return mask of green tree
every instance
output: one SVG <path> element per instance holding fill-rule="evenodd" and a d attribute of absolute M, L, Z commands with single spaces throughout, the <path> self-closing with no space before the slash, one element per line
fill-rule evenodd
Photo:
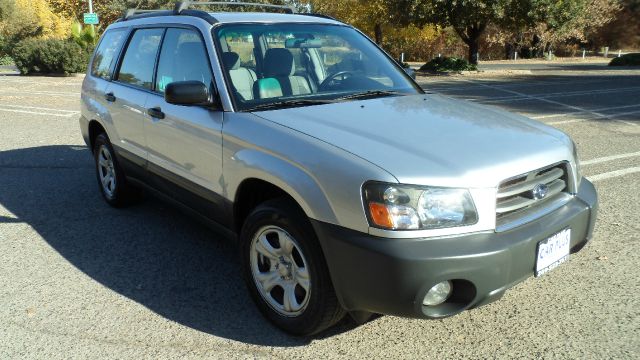
<path fill-rule="evenodd" d="M 373 36 L 377 44 L 383 44 L 384 28 L 393 24 L 389 13 L 389 9 L 386 4 L 388 0 L 312 0 L 311 3 L 314 11 L 320 13 L 332 16 L 342 21 L 350 24 Z"/>
<path fill-rule="evenodd" d="M 413 24 L 420 26 L 431 23 L 441 27 L 452 27 L 468 47 L 468 61 L 473 64 L 477 64 L 480 38 L 489 24 L 498 22 L 505 12 L 505 7 L 510 4 L 510 0 L 400 0 L 389 3 L 389 8 L 402 24 Z"/>
<path fill-rule="evenodd" d="M 555 44 L 572 39 L 580 41 L 585 40 L 589 32 L 601 27 L 613 19 L 616 13 L 620 8 L 618 0 L 422 0 L 399 0 L 389 3 L 390 11 L 403 23 L 410 23 L 418 25 L 432 23 L 442 27 L 452 27 L 469 48 L 468 55 L 470 63 L 477 64 L 480 38 L 491 23 L 495 25 L 505 32 L 502 37 L 508 37 L 512 43 L 521 44 L 527 34 L 534 38 L 534 46 L 542 50 L 552 48 Z"/>
<path fill-rule="evenodd" d="M 616 13 L 620 11 L 621 8 L 619 0 L 566 0 L 562 1 L 552 0 L 532 0 L 534 6 L 535 18 L 537 21 L 534 31 L 542 44 L 542 48 L 546 50 L 552 50 L 556 44 L 570 40 L 581 41 L 585 41 L 590 34 L 596 31 L 608 23 L 615 18 Z"/>

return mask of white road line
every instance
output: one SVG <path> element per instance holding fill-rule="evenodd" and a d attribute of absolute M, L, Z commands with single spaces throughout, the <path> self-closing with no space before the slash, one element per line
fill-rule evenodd
<path fill-rule="evenodd" d="M 536 116 L 531 116 L 530 118 L 538 120 L 541 119 L 549 118 L 562 117 L 579 114 L 585 112 L 575 111 L 577 112 L 572 112 L 557 114 L 551 114 Z M 629 108 L 640 107 L 640 104 L 635 104 L 633 105 L 621 106 L 601 108 L 590 110 L 591 111 L 602 111 L 617 110 Z"/>
<path fill-rule="evenodd" d="M 581 165 L 586 166 L 584 165 L 589 165 L 601 163 L 626 158 L 640 156 L 640 151 L 637 152 L 620 154 L 603 157 L 597 158 L 592 159 L 584 161 L 581 161 Z"/>
<path fill-rule="evenodd" d="M 80 92 L 62 92 L 40 91 L 36 91 L 28 90 L 22 91 L 12 90 L 8 91 L 4 90 L 0 90 L 0 94 L 12 96 L 27 96 L 38 95 L 59 96 L 80 97 Z"/>
<path fill-rule="evenodd" d="M 510 93 L 521 96 L 524 98 L 528 98 L 538 100 L 549 103 L 569 108 L 575 110 L 585 112 L 592 112 L 588 110 L 578 107 L 569 105 L 555 101 L 543 98 L 537 96 L 529 95 L 519 92 L 511 90 L 506 89 L 502 89 L 494 86 L 478 83 L 481 86 L 499 90 L 505 92 Z M 474 83 L 470 80 L 463 80 L 469 82 Z"/>
<path fill-rule="evenodd" d="M 25 109 L 46 110 L 73 113 L 79 113 L 79 111 L 50 108 L 38 107 L 32 106 L 16 105 L 12 105 L 4 104 L 0 103 L 0 107 L 6 107 L 24 109 Z"/>
<path fill-rule="evenodd" d="M 47 82 L 42 82 L 27 80 L 11 79 L 13 80 L 4 79 L 0 79 L 0 83 L 13 84 L 23 84 L 38 85 L 42 85 L 71 86 L 81 86 L 82 82 L 69 82 L 65 81 Z"/>
<path fill-rule="evenodd" d="M 573 119 L 571 120 L 566 120 L 551 122 L 545 123 L 548 125 L 557 125 L 573 123 L 588 121 L 588 119 Z"/>
<path fill-rule="evenodd" d="M 616 120 L 617 122 L 632 126 L 638 126 L 638 124 L 623 120 Z"/>
<path fill-rule="evenodd" d="M 548 125 L 558 125 L 572 123 L 588 121 L 594 121 L 597 119 L 609 119 L 632 126 L 638 126 L 638 124 L 623 120 L 616 119 L 616 117 L 621 116 L 630 115 L 640 113 L 640 110 L 633 111 L 608 115 L 600 114 L 596 112 L 586 111 L 596 115 L 596 119 L 579 119 L 563 120 L 545 123 Z"/>
<path fill-rule="evenodd" d="M 541 94 L 535 95 L 531 95 L 523 94 L 518 96 L 500 97 L 485 99 L 483 101 L 492 103 L 497 102 L 522 101 L 530 98 L 543 99 L 565 97 L 570 97 L 584 95 L 591 95 L 604 94 L 624 92 L 636 91 L 640 90 L 640 87 L 631 87 L 633 88 L 610 89 L 594 90 L 584 91 L 562 92 Z M 505 89 L 501 89 L 499 90 L 506 91 Z"/>
<path fill-rule="evenodd" d="M 632 168 L 628 168 L 615 171 L 608 172 L 591 176 L 588 176 L 587 179 L 593 182 L 622 176 L 635 173 L 640 173 L 640 167 L 630 167 Z"/>
<path fill-rule="evenodd" d="M 64 114 L 45 112 L 30 111 L 26 110 L 11 109 L 1 108 L 0 106 L 0 111 L 31 114 L 40 115 L 52 116 L 61 117 L 71 117 L 75 115 L 77 115 L 77 113 L 72 113 Z"/>
<path fill-rule="evenodd" d="M 557 105 L 575 110 L 582 112 L 593 114 L 599 117 L 612 119 L 612 117 L 598 112 L 589 110 L 575 106 L 570 105 L 566 104 L 556 101 L 533 95 L 530 95 L 515 91 L 506 89 L 502 89 L 497 87 L 480 83 L 477 83 L 478 85 L 517 95 L 522 96 L 524 100 L 527 98 L 549 103 Z M 627 125 L 637 125 L 626 121 L 619 121 L 618 121 Z M 628 114 L 618 114 L 615 116 L 629 115 Z M 467 82 L 474 83 L 470 80 L 462 80 Z M 576 120 L 572 122 L 577 122 Z"/>
<path fill-rule="evenodd" d="M 594 83 L 608 83 L 607 81 L 601 80 L 592 80 L 588 81 L 564 81 L 560 82 L 550 81 L 535 81 L 522 83 L 500 82 L 494 82 L 500 85 L 495 85 L 496 87 L 507 88 L 515 88 L 526 87 L 550 85 L 564 85 L 569 84 L 578 85 Z M 463 86 L 449 87 L 440 85 L 442 86 L 438 86 L 443 90 L 450 91 L 469 90 L 472 89 L 468 86 Z M 434 89 L 427 86 L 431 84 L 436 84 L 436 82 L 433 83 L 424 83 L 423 87 L 426 90 L 432 90 Z M 461 80 L 454 80 L 457 81 L 463 81 Z"/>

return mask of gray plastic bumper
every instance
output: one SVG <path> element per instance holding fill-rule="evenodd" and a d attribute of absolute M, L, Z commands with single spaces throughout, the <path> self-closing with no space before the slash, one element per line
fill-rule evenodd
<path fill-rule="evenodd" d="M 490 232 L 443 238 L 387 239 L 312 220 L 324 251 L 335 289 L 342 304 L 348 311 L 360 311 L 419 318 L 435 318 L 453 315 L 463 310 L 487 304 L 501 297 L 505 290 L 533 275 L 534 271 L 537 243 L 566 228 L 571 228 L 571 252 L 579 251 L 592 236 L 597 210 L 597 195 L 592 183 L 583 178 L 579 193 L 565 205 L 553 212 L 533 221 L 508 231 L 498 233 Z M 433 285 L 446 280 L 453 280 L 454 290 L 452 297 L 444 304 L 433 307 L 422 306 L 422 300 L 426 293 Z"/>

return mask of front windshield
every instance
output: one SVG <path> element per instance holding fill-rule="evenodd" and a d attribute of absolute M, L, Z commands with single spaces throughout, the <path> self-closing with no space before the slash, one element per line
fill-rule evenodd
<path fill-rule="evenodd" d="M 228 80 L 228 88 L 239 111 L 249 111 L 281 107 L 302 106 L 323 103 L 349 100 L 363 97 L 390 96 L 405 94 L 416 94 L 420 91 L 402 70 L 397 66 L 373 44 L 358 32 L 347 26 L 311 24 L 230 24 L 219 27 L 214 30 L 220 46 L 222 63 Z"/>

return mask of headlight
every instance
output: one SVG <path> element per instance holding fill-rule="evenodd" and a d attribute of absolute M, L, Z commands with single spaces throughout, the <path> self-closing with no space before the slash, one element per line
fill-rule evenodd
<path fill-rule="evenodd" d="M 582 178 L 581 171 L 581 167 L 580 163 L 576 144 L 572 140 L 573 151 L 573 155 L 575 164 L 576 174 L 576 191 L 577 193 L 577 189 L 580 185 L 580 183 Z"/>
<path fill-rule="evenodd" d="M 375 227 L 391 230 L 418 230 L 443 228 L 472 225 L 478 222 L 477 212 L 468 189 L 430 187 L 377 183 L 372 183 L 365 184 L 363 191 L 364 204 L 370 224 Z"/>

